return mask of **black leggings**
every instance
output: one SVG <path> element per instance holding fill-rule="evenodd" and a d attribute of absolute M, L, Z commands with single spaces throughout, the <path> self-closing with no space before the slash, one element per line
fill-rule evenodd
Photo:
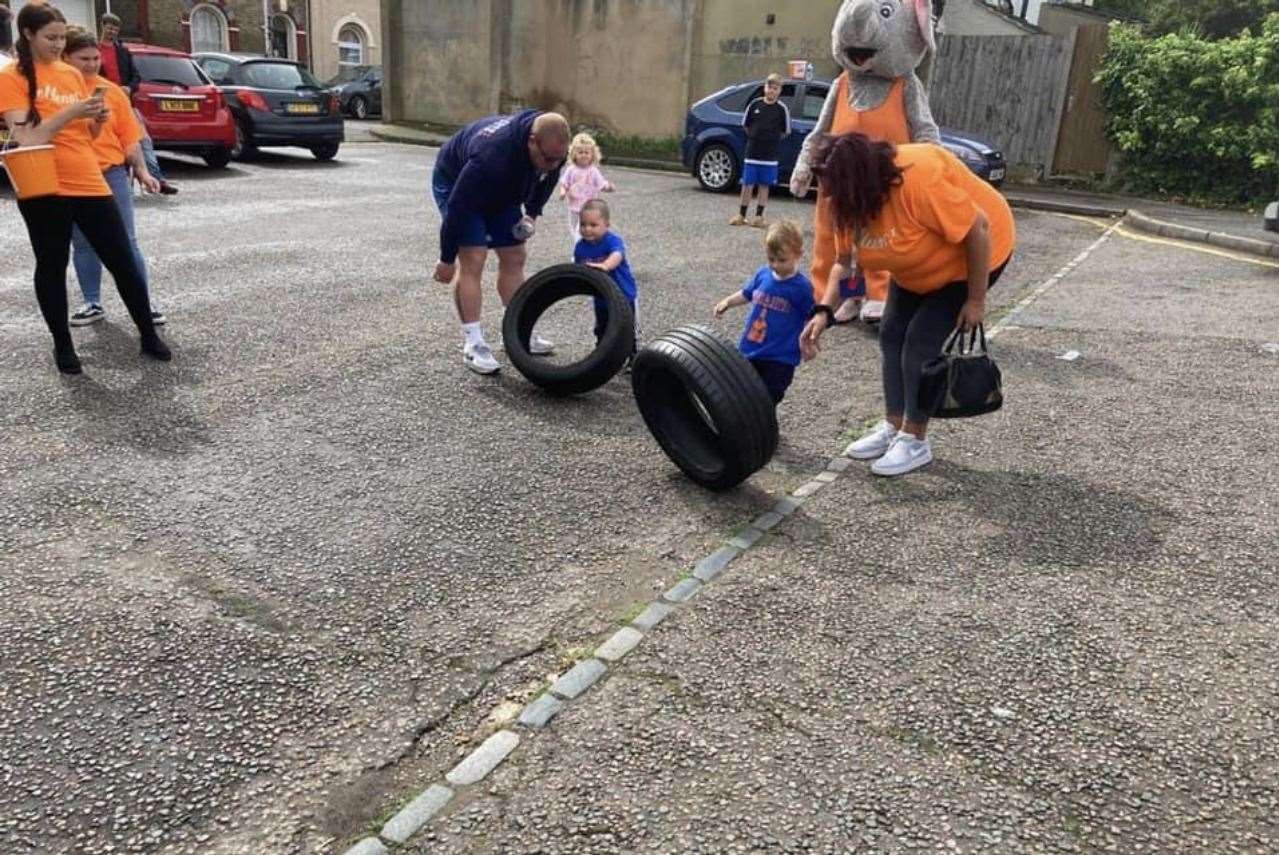
<path fill-rule="evenodd" d="M 83 197 L 52 196 L 18 201 L 18 207 L 26 223 L 36 261 L 34 281 L 38 304 L 57 346 L 69 346 L 71 342 L 66 291 L 66 273 L 70 255 L 73 224 L 79 228 L 114 279 L 118 291 L 134 322 L 144 337 L 154 335 L 146 287 L 135 260 L 127 232 L 113 197 Z"/>
<path fill-rule="evenodd" d="M 886 409 L 888 415 L 904 415 L 907 421 L 917 424 L 926 423 L 930 415 L 919 408 L 919 391 L 923 364 L 939 354 L 948 336 L 954 331 L 960 311 L 968 296 L 967 281 L 952 282 L 933 292 L 921 295 L 903 289 L 894 281 L 891 285 L 881 324 L 879 338 L 883 365 L 882 370 Z M 993 288 L 1006 266 L 1006 261 L 990 273 L 989 286 Z"/>

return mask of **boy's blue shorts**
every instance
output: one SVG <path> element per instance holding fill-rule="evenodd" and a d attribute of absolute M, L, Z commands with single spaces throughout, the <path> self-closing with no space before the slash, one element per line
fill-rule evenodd
<path fill-rule="evenodd" d="M 458 247 L 473 247 L 501 248 L 519 245 L 525 242 L 515 237 L 513 229 L 523 216 L 521 209 L 517 204 L 494 211 L 476 211 L 468 214 L 461 225 L 458 237 Z M 432 194 L 442 217 L 447 216 L 447 206 L 453 187 L 452 181 L 437 171 L 432 175 Z"/>
<path fill-rule="evenodd" d="M 866 284 L 863 276 L 856 276 L 858 277 L 841 280 L 840 285 L 840 297 L 844 300 L 856 298 L 864 298 L 866 294 Z"/>
<path fill-rule="evenodd" d="M 780 404 L 793 380 L 796 369 L 795 365 L 773 360 L 753 359 L 749 361 L 763 381 L 774 403 Z"/>
<path fill-rule="evenodd" d="M 777 184 L 779 173 L 778 163 L 765 164 L 746 162 L 743 168 L 741 184 L 745 186 L 764 186 L 771 187 Z"/>

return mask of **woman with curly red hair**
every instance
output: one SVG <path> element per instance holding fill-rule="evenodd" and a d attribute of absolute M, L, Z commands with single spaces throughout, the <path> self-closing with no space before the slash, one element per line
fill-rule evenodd
<path fill-rule="evenodd" d="M 879 426 L 847 447 L 846 456 L 873 461 L 872 473 L 885 476 L 901 475 L 926 465 L 933 459 L 926 433 L 930 413 L 920 409 L 919 390 L 924 362 L 938 355 L 953 329 L 973 330 L 985 320 L 987 289 L 997 281 L 1011 257 L 1015 243 L 1015 225 L 1007 200 L 942 147 L 928 143 L 896 146 L 855 133 L 821 140 L 813 168 L 831 202 L 836 228 L 837 261 L 826 284 L 826 294 L 800 339 L 807 360 L 816 356 L 822 331 L 830 324 L 839 301 L 839 282 L 860 269 L 887 270 L 893 277 L 879 335 L 886 414 Z"/>

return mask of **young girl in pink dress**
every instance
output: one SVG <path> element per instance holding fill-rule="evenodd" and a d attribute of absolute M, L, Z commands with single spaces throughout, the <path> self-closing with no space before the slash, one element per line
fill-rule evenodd
<path fill-rule="evenodd" d="M 602 157 L 599 147 L 593 137 L 586 133 L 578 133 L 572 141 L 569 152 L 569 163 L 563 171 L 560 183 L 560 198 L 567 200 L 571 252 L 580 238 L 580 216 L 584 205 L 600 196 L 601 192 L 612 192 L 616 187 L 605 178 L 599 168 Z"/>

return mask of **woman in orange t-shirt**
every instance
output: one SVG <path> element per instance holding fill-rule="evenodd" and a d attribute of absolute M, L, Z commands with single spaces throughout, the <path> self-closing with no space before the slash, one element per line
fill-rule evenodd
<path fill-rule="evenodd" d="M 831 271 L 823 304 L 817 307 L 800 340 L 806 358 L 813 358 L 839 299 L 839 282 L 858 268 L 887 270 L 893 277 L 879 335 L 886 410 L 885 420 L 844 452 L 855 459 L 875 460 L 871 472 L 886 476 L 903 475 L 933 460 L 926 432 L 930 413 L 920 409 L 919 394 L 923 364 L 937 355 L 954 329 L 972 330 L 984 321 L 987 289 L 997 281 L 1011 257 L 1015 243 L 1015 227 L 1011 210 L 1002 196 L 941 146 L 930 144 L 891 145 L 854 133 L 823 140 L 814 161 L 814 168 L 830 198 L 836 226 L 836 263 Z"/>
<path fill-rule="evenodd" d="M 124 89 L 99 75 L 103 53 L 96 36 L 80 28 L 69 28 L 64 55 L 65 61 L 82 73 L 90 89 L 104 88 L 104 102 L 110 116 L 93 143 L 99 166 L 114 198 L 129 237 L 131 251 L 149 294 L 150 288 L 145 261 L 137 243 L 132 191 L 133 176 L 150 193 L 159 193 L 161 182 L 148 171 L 141 145 L 144 132 L 135 117 L 128 95 Z M 73 264 L 85 304 L 70 317 L 71 327 L 84 326 L 106 319 L 101 300 L 102 263 L 81 230 L 76 226 L 72 232 Z M 166 320 L 152 302 L 150 312 L 154 324 L 158 326 Z"/>
<path fill-rule="evenodd" d="M 79 227 L 113 276 L 118 290 L 140 332 L 142 353 L 167 362 L 171 352 L 156 333 L 143 284 L 121 216 L 100 168 L 93 144 L 107 118 L 101 93 L 91 92 L 80 72 L 61 61 L 67 30 L 61 14 L 50 6 L 27 4 L 18 15 L 17 61 L 0 71 L 0 112 L 19 145 L 53 145 L 59 189 L 55 195 L 21 200 L 17 203 L 27 228 L 36 262 L 35 289 L 40 308 L 55 342 L 55 364 L 62 373 L 79 374 L 82 369 L 71 338 L 67 313 L 66 276 L 73 226 Z"/>

